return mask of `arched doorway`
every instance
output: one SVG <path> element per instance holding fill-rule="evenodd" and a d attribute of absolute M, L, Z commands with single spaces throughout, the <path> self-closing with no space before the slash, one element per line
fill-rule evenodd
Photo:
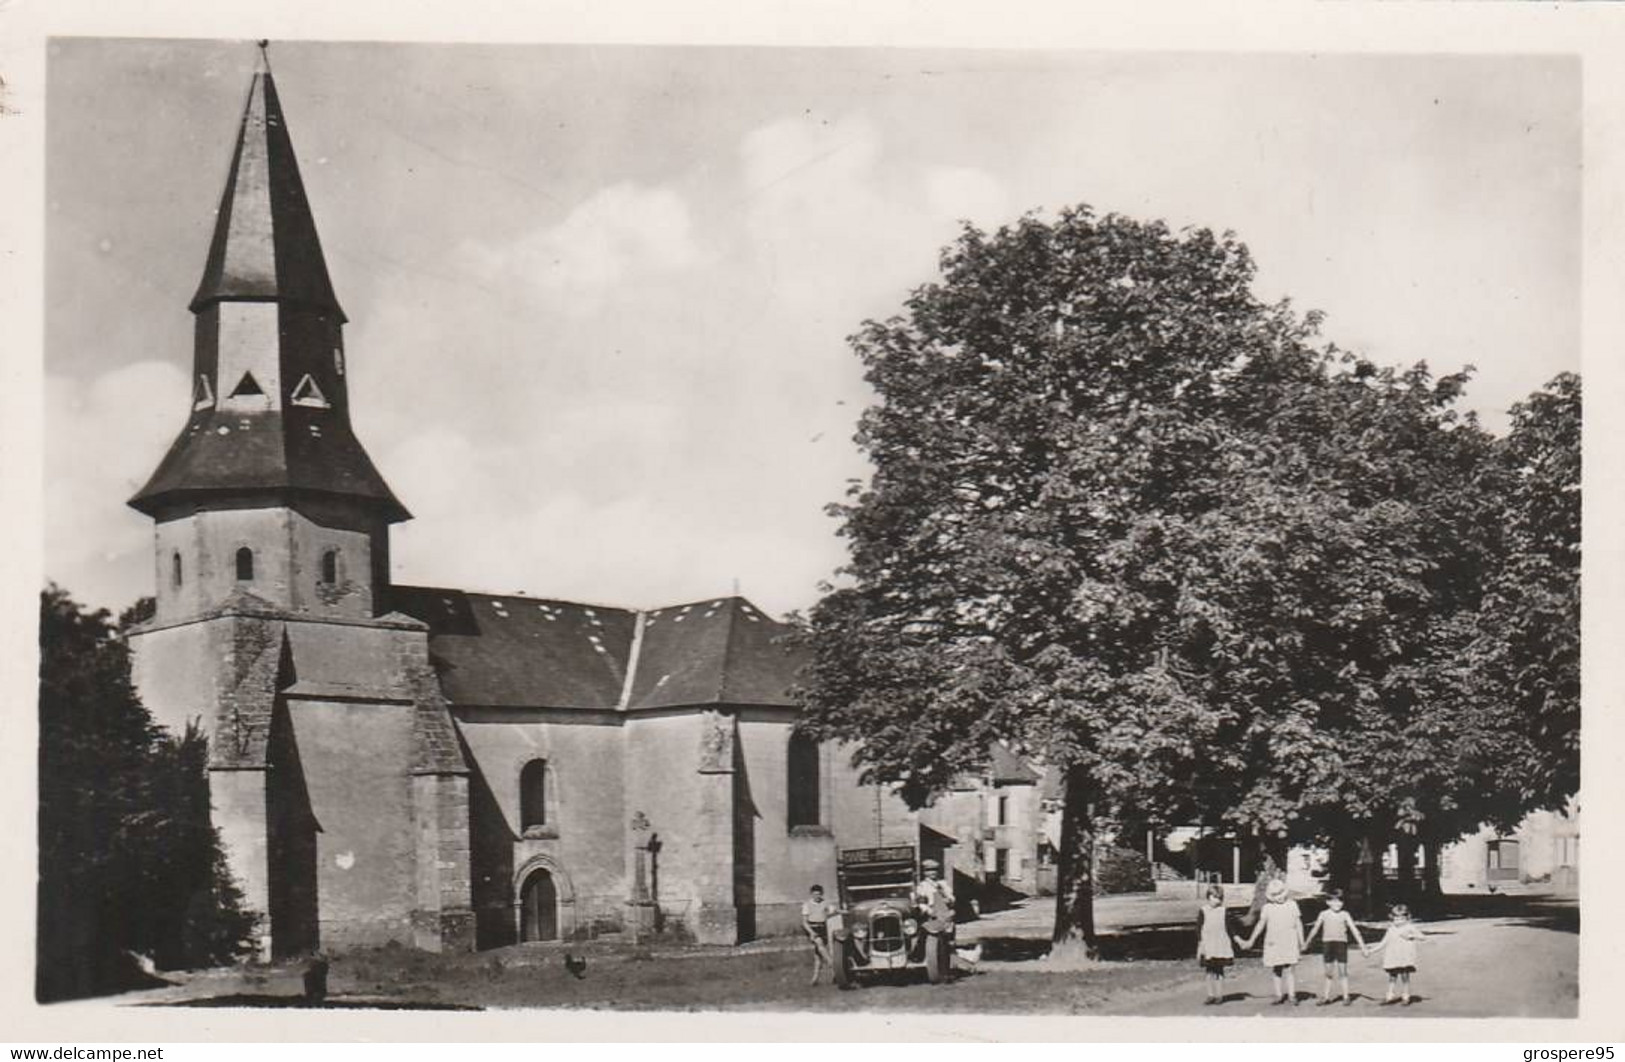
<path fill-rule="evenodd" d="M 545 869 L 537 868 L 526 877 L 521 892 L 521 942 L 553 941 L 559 939 L 558 896 L 552 874 Z"/>

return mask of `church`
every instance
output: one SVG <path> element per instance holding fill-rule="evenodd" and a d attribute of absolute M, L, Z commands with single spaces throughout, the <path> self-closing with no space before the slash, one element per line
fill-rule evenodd
<path fill-rule="evenodd" d="M 159 722 L 176 727 L 200 718 L 209 736 L 212 811 L 232 872 L 261 921 L 261 952 L 278 956 L 396 942 L 438 951 L 629 932 L 673 932 L 703 943 L 729 944 L 795 929 L 809 883 L 833 884 L 837 846 L 907 842 L 975 877 L 983 857 L 975 813 L 964 813 L 975 786 L 924 813 L 911 812 L 883 788 L 860 784 L 845 752 L 795 733 L 797 654 L 783 643 L 787 628 L 737 595 L 643 610 L 391 583 L 390 527 L 410 518 L 351 429 L 344 326 L 273 79 L 264 58 L 252 79 L 200 284 L 189 306 L 195 320 L 193 395 L 180 433 L 130 505 L 154 521 L 156 614 L 130 636 L 138 691 Z M 966 821 L 959 834 L 931 826 Z"/>

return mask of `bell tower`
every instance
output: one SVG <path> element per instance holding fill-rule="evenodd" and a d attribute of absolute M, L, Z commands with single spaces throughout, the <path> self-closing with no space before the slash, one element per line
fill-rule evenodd
<path fill-rule="evenodd" d="M 240 590 L 287 612 L 363 616 L 379 612 L 388 578 L 388 526 L 409 517 L 371 462 L 351 428 L 343 333 L 346 317 L 335 297 L 264 48 L 253 76 L 200 285 L 189 306 L 195 320 L 191 407 L 186 424 L 150 479 L 129 504 L 156 520 L 157 621 L 171 622 L 208 612 Z"/>
<path fill-rule="evenodd" d="M 208 736 L 211 813 L 233 876 L 259 920 L 262 955 L 296 955 L 315 948 L 407 942 L 431 949 L 467 947 L 472 940 L 468 859 L 467 770 L 428 652 L 427 625 L 389 609 L 389 526 L 409 518 L 352 432 L 343 332 L 345 316 L 334 294 L 262 42 L 199 286 L 189 305 L 195 324 L 192 388 L 185 424 L 145 486 L 128 503 L 155 521 L 156 607 L 153 619 L 130 633 L 135 684 L 157 722 L 176 729 L 198 719 Z"/>

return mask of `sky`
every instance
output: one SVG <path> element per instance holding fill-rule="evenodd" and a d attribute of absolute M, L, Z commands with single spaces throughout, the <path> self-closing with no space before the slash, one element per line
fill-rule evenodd
<path fill-rule="evenodd" d="M 1580 63 L 1567 57 L 381 44 L 272 42 L 270 61 L 338 297 L 347 312 L 346 347 L 356 434 L 415 519 L 394 529 L 394 580 L 648 608 L 739 591 L 773 613 L 811 606 L 845 555 L 827 506 L 867 469 L 850 436 L 869 395 L 845 338 L 935 276 L 936 254 L 965 219 L 985 228 L 1069 204 L 1239 233 L 1258 262 L 1257 294 L 1325 311 L 1324 337 L 1382 363 L 1478 368 L 1465 403 L 1501 431 L 1509 405 L 1580 362 L 1581 146 Z M 199 277 L 256 53 L 250 42 L 56 39 L 48 46 L 46 152 L 45 573 L 85 602 L 117 609 L 152 590 L 151 522 L 123 505 L 156 466 L 189 412 L 192 322 L 186 307 Z"/>

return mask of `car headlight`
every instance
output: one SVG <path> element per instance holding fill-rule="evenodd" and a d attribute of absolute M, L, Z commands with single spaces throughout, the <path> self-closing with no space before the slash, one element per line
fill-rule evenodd
<path fill-rule="evenodd" d="M 909 918 L 904 920 L 902 925 L 903 931 L 906 935 L 913 935 L 918 932 L 919 927 L 917 922 L 914 918 Z"/>
<path fill-rule="evenodd" d="M 861 940 L 867 937 L 868 933 L 867 927 L 861 925 L 852 930 L 855 937 Z"/>

